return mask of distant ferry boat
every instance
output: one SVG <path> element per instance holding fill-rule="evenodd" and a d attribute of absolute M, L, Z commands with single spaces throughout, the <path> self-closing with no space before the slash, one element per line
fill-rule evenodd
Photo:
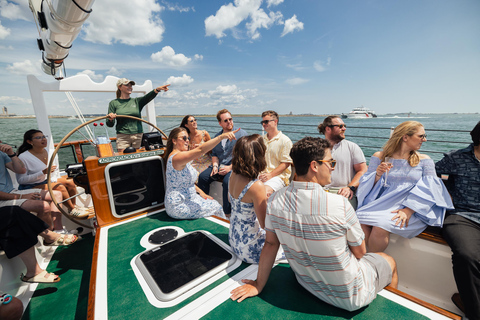
<path fill-rule="evenodd" d="M 374 111 L 362 106 L 363 107 L 358 107 L 353 109 L 350 113 L 346 114 L 342 114 L 342 118 L 358 119 L 371 118 L 376 118 L 377 116 Z"/>

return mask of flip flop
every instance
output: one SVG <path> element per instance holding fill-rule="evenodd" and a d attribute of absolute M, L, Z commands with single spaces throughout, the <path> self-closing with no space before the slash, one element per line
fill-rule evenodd
<path fill-rule="evenodd" d="M 60 281 L 60 277 L 59 277 L 53 273 L 49 273 L 45 270 L 40 273 L 32 277 L 28 278 L 24 277 L 23 272 L 20 277 L 20 280 L 24 282 L 31 283 L 55 283 Z"/>
<path fill-rule="evenodd" d="M 77 235 L 67 234 L 61 234 L 56 240 L 51 243 L 46 243 L 44 240 L 44 245 L 47 246 L 67 246 L 72 244 L 76 242 L 79 238 Z"/>

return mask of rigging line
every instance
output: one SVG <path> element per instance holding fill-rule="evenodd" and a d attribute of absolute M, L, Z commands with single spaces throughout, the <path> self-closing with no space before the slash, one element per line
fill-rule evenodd
<path fill-rule="evenodd" d="M 71 92 L 67 91 L 65 93 L 72 106 L 76 113 L 79 119 L 83 124 L 84 122 L 85 124 L 86 120 L 76 101 L 73 96 Z M 85 130 L 86 130 L 88 135 L 90 138 L 90 140 L 94 141 L 94 136 L 92 131 L 89 126 L 85 126 Z"/>

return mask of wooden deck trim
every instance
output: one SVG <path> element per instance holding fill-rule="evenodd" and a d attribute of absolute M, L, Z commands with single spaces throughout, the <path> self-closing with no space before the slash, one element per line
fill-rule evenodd
<path fill-rule="evenodd" d="M 410 295 L 404 292 L 394 288 L 390 286 L 388 286 L 384 288 L 393 293 L 422 306 L 449 318 L 452 319 L 456 320 L 460 320 L 463 318 L 462 317 L 458 315 L 439 307 Z"/>
<path fill-rule="evenodd" d="M 88 303 L 87 314 L 87 320 L 94 320 L 95 312 L 95 298 L 96 284 L 97 266 L 98 260 L 99 244 L 100 238 L 101 228 L 97 228 L 96 231 L 94 246 L 93 251 L 92 263 L 90 280 L 89 289 Z"/>
<path fill-rule="evenodd" d="M 441 234 L 441 229 L 438 227 L 427 227 L 422 233 L 417 236 L 419 238 L 437 243 L 445 245 L 449 245 L 447 243 Z"/>

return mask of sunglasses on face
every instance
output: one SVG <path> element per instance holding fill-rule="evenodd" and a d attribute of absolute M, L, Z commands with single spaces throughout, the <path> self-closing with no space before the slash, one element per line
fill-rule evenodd
<path fill-rule="evenodd" d="M 426 139 L 427 138 L 427 134 L 424 134 L 417 136 L 422 139 Z"/>
<path fill-rule="evenodd" d="M 264 120 L 260 122 L 260 124 L 265 125 L 269 123 L 271 121 L 276 121 L 274 120 Z"/>
<path fill-rule="evenodd" d="M 344 124 L 337 124 L 335 125 L 328 125 L 328 127 L 334 128 L 332 127 L 337 127 L 341 129 L 348 127 Z"/>
<path fill-rule="evenodd" d="M 32 137 L 32 139 L 40 140 L 45 139 L 49 138 L 48 137 L 48 135 L 44 135 L 40 136 Z"/>
<path fill-rule="evenodd" d="M 196 122 L 196 119 L 192 119 L 194 120 L 192 120 L 187 121 L 191 123 Z"/>
<path fill-rule="evenodd" d="M 314 160 L 317 162 L 329 163 L 330 167 L 333 169 L 335 168 L 337 161 L 332 159 L 333 160 Z"/>
<path fill-rule="evenodd" d="M 191 139 L 187 136 L 184 136 L 180 138 L 183 139 L 185 142 L 190 140 Z"/>
<path fill-rule="evenodd" d="M 223 122 L 226 123 L 234 120 L 232 119 L 234 118 L 227 118 L 229 119 L 224 119 Z"/>

